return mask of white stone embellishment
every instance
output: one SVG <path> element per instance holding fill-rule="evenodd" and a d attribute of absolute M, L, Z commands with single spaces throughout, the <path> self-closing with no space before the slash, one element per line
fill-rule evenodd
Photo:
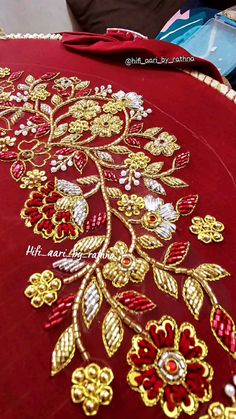
<path fill-rule="evenodd" d="M 79 271 L 85 264 L 85 262 L 80 260 L 81 259 L 69 258 L 64 258 L 57 261 L 52 264 L 53 268 L 56 268 L 62 271 L 73 273 Z"/>
<path fill-rule="evenodd" d="M 57 181 L 56 182 L 58 191 L 66 194 L 70 196 L 78 196 L 82 195 L 82 191 L 80 187 L 71 182 L 61 179 L 57 179 Z"/>
<path fill-rule="evenodd" d="M 74 220 L 79 227 L 81 228 L 83 225 L 85 219 L 86 219 L 89 210 L 88 205 L 85 199 L 83 198 L 78 201 L 74 208 L 73 215 Z"/>
<path fill-rule="evenodd" d="M 224 390 L 225 390 L 225 394 L 229 397 L 231 398 L 235 397 L 235 390 L 234 386 L 230 384 L 226 384 Z"/>
<path fill-rule="evenodd" d="M 84 321 L 86 325 L 88 328 L 98 312 L 101 305 L 102 299 L 102 295 L 99 289 L 95 280 L 92 280 L 86 289 L 84 294 L 82 306 L 83 308 L 83 315 Z"/>

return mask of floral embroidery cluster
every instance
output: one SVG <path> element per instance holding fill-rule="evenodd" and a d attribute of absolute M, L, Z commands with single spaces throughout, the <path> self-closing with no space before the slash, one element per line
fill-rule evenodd
<path fill-rule="evenodd" d="M 75 369 L 72 378 L 71 398 L 74 403 L 81 403 L 85 414 L 91 416 L 97 414 L 99 406 L 111 404 L 113 373 L 109 368 L 89 363 L 90 355 L 85 348 L 78 314 L 81 307 L 85 327 L 89 329 L 105 300 L 110 307 L 102 323 L 102 339 L 108 356 L 113 356 L 122 344 L 125 324 L 135 333 L 127 360 L 131 368 L 127 378 L 129 387 L 140 394 L 145 406 L 160 405 L 166 417 L 177 418 L 182 412 L 191 415 L 198 411 L 199 403 L 208 402 L 212 396 L 211 383 L 214 371 L 206 361 L 207 345 L 197 338 L 195 330 L 190 323 L 184 323 L 178 327 L 174 319 L 167 316 L 148 322 L 145 328 L 135 319 L 135 315 L 156 309 L 156 305 L 149 297 L 136 290 L 126 289 L 118 294 L 110 292 L 106 283 L 111 283 L 115 290 L 134 284 L 140 287 L 150 272 L 157 289 L 175 299 L 179 298 L 179 287 L 176 277 L 181 275 L 183 301 L 195 319 L 199 318 L 205 294 L 210 297 L 212 308 L 210 321 L 212 332 L 218 342 L 232 357 L 236 358 L 235 324 L 232 318 L 218 302 L 208 282 L 229 276 L 228 272 L 219 265 L 206 263 L 191 269 L 180 266 L 190 251 L 190 242 L 174 242 L 167 246 L 162 257 L 156 252 L 155 259 L 149 251 L 163 247 L 174 237 L 179 218 L 192 214 L 197 204 L 198 195 L 180 192 L 189 185 L 176 174 L 189 165 L 189 151 L 179 152 L 180 146 L 175 136 L 158 127 L 144 128 L 144 121 L 152 112 L 150 108 L 145 109 L 142 97 L 134 92 L 113 91 L 111 85 L 92 88 L 89 81 L 74 77 L 62 77 L 57 73 L 47 73 L 38 78 L 31 75 L 25 77 L 22 71 L 12 73 L 9 68 L 0 68 L 0 160 L 10 165 L 10 175 L 22 188 L 31 190 L 20 213 L 25 225 L 43 238 L 58 242 L 73 240 L 70 256 L 54 262 L 52 268 L 64 274 L 61 280 L 49 270 L 31 275 L 25 293 L 34 308 L 38 308 L 45 304 L 54 306 L 45 326 L 48 330 L 71 317 L 71 322 L 58 339 L 52 355 L 52 375 L 57 374 L 69 364 L 77 349 L 88 366 Z M 194 217 L 189 230 L 205 243 L 222 241 L 223 225 L 212 216 Z M 112 240 L 114 218 L 126 230 L 130 238 L 127 242 Z M 98 195 L 104 204 L 104 212 L 91 214 L 90 198 Z M 77 279 L 79 285 L 76 295 L 65 295 L 64 290 Z M 168 202 L 166 196 L 172 188 L 181 193 L 177 202 Z M 72 182 L 65 179 L 65 171 L 70 171 L 77 180 Z M 106 233 L 95 234 L 101 226 Z M 63 296 L 56 302 L 60 290 Z M 96 258 L 88 256 L 96 251 Z M 81 261 L 81 254 L 87 258 Z"/>

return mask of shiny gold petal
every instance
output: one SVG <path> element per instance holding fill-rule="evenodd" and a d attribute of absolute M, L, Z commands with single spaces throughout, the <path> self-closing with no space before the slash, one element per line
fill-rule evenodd
<path fill-rule="evenodd" d="M 194 279 L 190 277 L 188 278 L 187 278 L 184 284 L 183 290 L 182 292 L 183 298 L 186 304 L 190 311 L 197 320 L 199 319 L 200 310 L 201 310 L 203 304 L 204 298 L 204 294 L 201 286 L 199 282 Z"/>
<path fill-rule="evenodd" d="M 52 376 L 56 374 L 66 367 L 71 361 L 73 359 L 75 351 L 75 343 L 73 331 L 73 326 L 71 325 L 62 333 L 53 351 L 52 356 L 52 365 L 51 374 Z"/>
<path fill-rule="evenodd" d="M 110 357 L 112 357 L 116 351 L 117 351 L 121 344 L 123 339 L 124 333 L 122 322 L 120 318 L 116 312 L 112 309 L 107 313 L 107 314 L 104 319 L 102 327 L 102 336 L 104 345 L 107 352 Z"/>

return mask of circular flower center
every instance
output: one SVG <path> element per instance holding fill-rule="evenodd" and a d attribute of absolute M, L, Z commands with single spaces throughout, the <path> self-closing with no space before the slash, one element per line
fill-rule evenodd
<path fill-rule="evenodd" d="M 162 354 L 157 362 L 160 373 L 160 374 L 163 378 L 165 380 L 172 384 L 176 384 L 181 382 L 184 378 L 186 374 L 187 369 L 186 368 L 186 363 L 184 357 L 180 353 L 173 351 L 167 351 Z"/>
<path fill-rule="evenodd" d="M 123 270 L 128 270 L 132 269 L 135 263 L 135 260 L 133 256 L 128 254 L 124 255 L 123 255 L 120 262 L 121 264 L 121 268 L 122 266 Z"/>
<path fill-rule="evenodd" d="M 157 212 L 149 211 L 144 215 L 143 220 L 144 227 L 145 227 L 152 230 L 159 226 L 162 222 L 163 220 L 161 216 Z"/>

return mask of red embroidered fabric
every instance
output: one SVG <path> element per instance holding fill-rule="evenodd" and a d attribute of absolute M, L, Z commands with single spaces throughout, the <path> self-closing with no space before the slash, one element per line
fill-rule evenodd
<path fill-rule="evenodd" d="M 162 243 L 153 250 L 144 246 L 139 254 L 130 252 L 130 234 L 117 216 L 112 215 L 111 248 L 119 242 L 126 244 L 114 248 L 115 262 L 125 272 L 132 264 L 132 270 L 126 275 L 115 276 L 112 262 L 100 262 L 103 278 L 111 295 L 117 294 L 117 301 L 130 309 L 131 318 L 147 330 L 144 337 L 123 324 L 124 334 L 123 341 L 112 357 L 108 356 L 113 344 L 103 347 L 107 337 L 102 336 L 102 325 L 109 310 L 109 302 L 104 300 L 99 312 L 88 330 L 81 311 L 78 316 L 82 339 L 93 363 L 112 369 L 114 376 L 112 383 L 113 399 L 108 406 L 100 406 L 97 417 L 104 419 L 134 418 L 163 419 L 176 408 L 182 419 L 190 416 L 187 411 L 194 393 L 194 400 L 209 396 L 206 402 L 200 402 L 192 417 L 197 418 L 207 414 L 209 403 L 219 401 L 229 406 L 230 402 L 224 393 L 224 385 L 232 380 L 232 375 L 236 374 L 235 359 L 235 280 L 236 267 L 235 256 L 236 221 L 234 216 L 235 194 L 235 130 L 236 106 L 219 92 L 175 67 L 199 69 L 221 81 L 221 77 L 212 65 L 198 58 L 195 62 L 172 65 L 141 65 L 125 66 L 124 60 L 128 57 L 177 57 L 190 55 L 178 47 L 161 42 L 137 40 L 124 41 L 110 35 L 64 34 L 62 42 L 47 40 L 0 40 L 0 68 L 11 69 L 12 81 L 7 73 L 0 78 L 0 93 L 28 93 L 17 88 L 29 75 L 47 85 L 39 92 L 32 92 L 28 102 L 53 106 L 53 94 L 66 101 L 69 85 L 57 91 L 56 79 L 77 77 L 80 81 L 91 81 L 79 88 L 77 98 L 86 97 L 97 87 L 112 85 L 112 92 L 134 92 L 143 97 L 143 108 L 153 110 L 143 120 L 132 121 L 129 134 L 121 145 L 128 148 L 130 156 L 105 149 L 110 156 L 96 157 L 105 163 L 103 170 L 106 188 L 120 188 L 122 195 L 137 194 L 141 199 L 136 205 L 142 217 L 142 224 L 138 225 L 138 236 L 150 235 Z M 79 238 L 106 235 L 107 213 L 103 197 L 100 191 L 87 198 L 87 194 L 97 183 L 80 185 L 84 197 L 72 205 L 84 205 L 84 220 L 81 214 L 76 225 L 71 225 L 71 206 L 61 207 L 66 185 L 58 186 L 56 178 L 78 185 L 77 178 L 99 175 L 92 163 L 79 148 L 69 152 L 65 142 L 53 149 L 46 147 L 53 123 L 46 107 L 39 108 L 43 122 L 39 119 L 29 119 L 29 109 L 25 108 L 21 114 L 4 114 L 4 107 L 23 106 L 24 101 L 0 100 L 0 140 L 9 136 L 17 140 L 2 147 L 0 156 L 1 162 L 0 194 L 1 198 L 0 236 L 1 244 L 1 402 L 1 419 L 43 419 L 83 418 L 84 413 L 80 404 L 72 403 L 70 395 L 72 373 L 75 369 L 87 366 L 78 350 L 69 365 L 53 377 L 50 377 L 52 352 L 61 334 L 71 323 L 71 308 L 83 277 L 69 285 L 62 284 L 63 280 L 72 275 L 51 267 L 59 258 L 46 256 L 51 250 L 69 253 Z M 204 291 L 204 300 L 198 321 L 191 313 L 181 294 L 186 278 L 181 271 L 174 276 L 180 293 L 174 299 L 175 289 L 166 294 L 157 284 L 161 277 L 150 268 L 143 261 L 143 250 L 155 261 L 176 267 L 186 255 L 183 265 L 189 271 L 204 264 L 216 264 L 227 272 L 229 276 L 214 268 L 203 268 L 194 273 L 196 281 L 201 281 L 204 275 L 220 305 L 214 304 Z M 143 183 L 129 191 L 120 180 L 126 176 L 121 170 L 138 170 L 142 175 L 150 163 L 163 162 L 166 170 L 175 165 L 176 177 L 183 183 L 173 187 L 168 180 L 162 184 L 166 195 L 155 193 Z M 55 283 L 53 298 L 57 292 L 59 300 L 50 307 L 46 304 L 38 310 L 32 307 L 24 292 L 32 275 L 49 269 L 62 282 Z M 154 235 L 151 222 L 158 223 L 156 204 L 144 203 L 144 197 L 150 195 L 175 205 L 175 228 L 169 241 Z M 206 245 L 190 232 L 191 219 L 196 216 L 204 218 L 207 214 L 224 224 L 223 239 Z M 126 119 L 118 120 L 119 110 L 111 108 L 105 114 L 113 115 L 97 128 L 99 121 L 90 126 L 95 139 L 91 147 L 102 147 L 117 138 Z M 90 116 L 84 117 L 84 125 L 69 125 L 76 121 L 71 115 L 80 109 L 69 110 L 67 105 L 66 111 L 58 110 L 57 118 L 70 111 L 64 122 L 71 131 L 58 134 L 59 141 L 66 135 L 84 135 Z M 47 177 L 41 189 L 19 188 L 23 178 L 34 169 L 45 171 Z M 152 138 L 164 131 L 177 138 L 171 140 L 171 152 L 168 148 L 161 153 L 153 149 Z M 117 213 L 129 219 L 125 198 L 111 198 L 115 191 L 110 191 L 111 206 Z M 182 364 L 185 383 L 173 385 L 166 379 L 168 371 L 175 376 Z M 52 171 L 60 156 L 71 156 L 72 162 L 65 170 Z M 45 256 L 33 256 L 32 250 L 39 246 Z M 160 388 L 167 407 L 165 412 L 158 397 Z M 140 133 L 155 127 L 163 129 L 146 133 L 145 139 Z M 94 118 L 105 105 L 100 99 Z M 144 153 L 148 162 L 143 155 L 136 161 L 131 153 Z M 35 130 L 24 134 L 28 121 Z M 160 372 L 158 376 L 155 365 L 157 352 Z M 31 153 L 33 147 L 36 166 L 32 164 Z M 147 209 L 148 219 L 142 213 L 145 204 Z M 155 179 L 157 169 L 149 168 Z M 171 356 L 166 361 L 163 357 L 166 351 Z M 109 137 L 108 124 L 113 132 Z M 28 85 L 35 83 L 29 77 Z M 115 165 L 126 166 L 116 170 Z"/>

